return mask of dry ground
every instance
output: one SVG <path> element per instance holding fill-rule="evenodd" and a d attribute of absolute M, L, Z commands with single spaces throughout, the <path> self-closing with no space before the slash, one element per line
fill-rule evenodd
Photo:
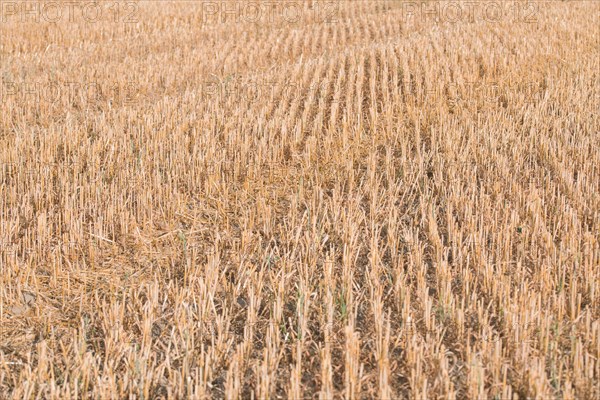
<path fill-rule="evenodd" d="M 433 2 L 380 1 L 294 2 L 265 16 L 234 2 L 171 1 L 101 2 L 100 17 L 77 4 L 69 16 L 57 8 L 19 9 L 23 2 L 2 0 L 0 34 L 2 94 L 0 108 L 0 399 L 299 398 L 582 399 L 600 398 L 600 182 L 599 3 L 593 1 L 479 2 L 474 6 Z"/>

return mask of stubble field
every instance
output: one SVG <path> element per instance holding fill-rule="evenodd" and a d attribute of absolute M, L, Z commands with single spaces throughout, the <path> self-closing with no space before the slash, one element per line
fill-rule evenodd
<path fill-rule="evenodd" d="M 600 398 L 600 4 L 593 1 L 241 1 L 176 1 L 26 2 L 1 0 L 0 39 L 0 399 L 201 399 L 205 398 L 304 399 L 589 399 Z"/>

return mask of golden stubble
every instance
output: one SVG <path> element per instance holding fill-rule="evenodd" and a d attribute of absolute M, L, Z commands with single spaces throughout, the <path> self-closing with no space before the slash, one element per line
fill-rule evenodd
<path fill-rule="evenodd" d="M 0 398 L 137 398 L 443 399 L 590 398 L 600 395 L 600 151 L 597 3 L 585 1 L 543 3 L 531 21 L 468 19 L 434 21 L 416 8 L 411 20 L 406 19 L 407 2 L 381 1 L 325 2 L 299 1 L 300 21 L 281 18 L 256 22 L 232 16 L 206 21 L 207 2 L 139 1 L 135 7 L 135 22 L 100 20 L 22 21 L 4 8 L 0 36 L 2 87 L 0 116 Z"/>

